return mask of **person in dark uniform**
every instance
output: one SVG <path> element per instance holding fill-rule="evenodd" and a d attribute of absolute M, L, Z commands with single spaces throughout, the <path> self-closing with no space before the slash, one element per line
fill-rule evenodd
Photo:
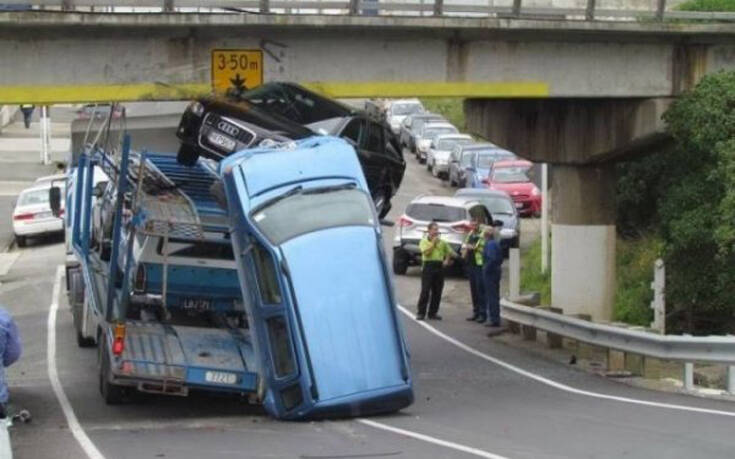
<path fill-rule="evenodd" d="M 20 105 L 20 109 L 23 114 L 23 118 L 25 127 L 27 129 L 29 129 L 31 124 L 32 116 L 34 109 L 34 105 L 24 104 Z"/>
<path fill-rule="evenodd" d="M 437 222 L 430 222 L 427 234 L 420 242 L 419 246 L 422 258 L 422 267 L 421 290 L 417 306 L 416 320 L 423 320 L 426 315 L 427 304 L 429 303 L 428 318 L 434 320 L 442 320 L 438 313 L 444 282 L 444 267 L 450 265 L 453 258 L 459 257 L 450 246 L 440 238 Z"/>
<path fill-rule="evenodd" d="M 501 247 L 494 238 L 494 227 L 487 227 L 484 232 L 485 245 L 483 251 L 483 276 L 487 306 L 487 316 L 488 322 L 487 326 L 496 327 L 500 327 L 500 292 L 501 268 L 503 261 L 503 253 Z"/>
<path fill-rule="evenodd" d="M 483 265 L 483 250 L 485 243 L 483 232 L 483 228 L 478 218 L 473 218 L 470 226 L 471 230 L 467 235 L 464 241 L 461 254 L 464 261 L 469 281 L 473 312 L 466 320 L 471 321 L 476 321 L 481 323 L 486 320 L 486 305 L 482 267 Z"/>

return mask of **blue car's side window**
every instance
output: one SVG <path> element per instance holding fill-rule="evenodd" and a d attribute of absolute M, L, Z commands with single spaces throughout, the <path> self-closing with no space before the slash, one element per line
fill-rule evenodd
<path fill-rule="evenodd" d="M 283 301 L 277 278 L 274 261 L 270 253 L 258 241 L 253 241 L 253 247 L 252 254 L 256 271 L 257 279 L 259 288 L 263 302 L 267 304 L 279 304 Z"/>

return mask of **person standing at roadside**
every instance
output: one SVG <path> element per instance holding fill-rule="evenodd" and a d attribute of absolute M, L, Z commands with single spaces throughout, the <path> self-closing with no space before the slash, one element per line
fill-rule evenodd
<path fill-rule="evenodd" d="M 500 327 L 500 292 L 501 268 L 503 261 L 503 253 L 499 244 L 494 238 L 494 227 L 487 227 L 483 234 L 485 243 L 482 254 L 483 258 L 483 276 L 487 306 L 487 316 L 488 322 L 487 326 L 496 327 Z"/>
<path fill-rule="evenodd" d="M 483 251 L 485 244 L 482 225 L 479 218 L 474 217 L 470 224 L 470 231 L 463 242 L 461 255 L 465 263 L 469 280 L 473 312 L 466 320 L 470 321 L 485 322 L 486 318 L 486 305 L 483 275 Z"/>
<path fill-rule="evenodd" d="M 31 124 L 32 116 L 35 106 L 33 105 L 26 104 L 22 104 L 21 106 L 20 104 L 20 109 L 23 114 L 23 118 L 25 127 L 27 129 L 29 129 Z"/>
<path fill-rule="evenodd" d="M 444 283 L 444 267 L 449 265 L 458 256 L 450 246 L 440 238 L 438 224 L 432 221 L 428 226 L 428 233 L 419 243 L 422 259 L 421 291 L 418 302 L 416 320 L 423 320 L 426 316 L 426 309 L 428 303 L 428 320 L 439 320 L 443 319 L 438 314 Z"/>
<path fill-rule="evenodd" d="M 17 361 L 21 354 L 21 343 L 17 325 L 8 311 L 0 306 L 0 356 L 2 360 L 0 367 L 0 418 L 5 418 L 7 415 L 7 406 L 9 399 L 9 393 L 5 368 L 11 365 Z"/>

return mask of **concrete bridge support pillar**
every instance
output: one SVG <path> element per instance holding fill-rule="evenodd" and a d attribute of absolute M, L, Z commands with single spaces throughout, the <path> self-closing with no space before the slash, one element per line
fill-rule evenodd
<path fill-rule="evenodd" d="M 469 130 L 529 160 L 551 163 L 552 277 L 552 305 L 569 314 L 587 314 L 595 320 L 611 320 L 615 286 L 615 189 L 614 162 L 659 148 L 664 140 L 662 114 L 671 102 L 669 98 L 648 99 L 636 98 L 553 98 L 549 99 L 516 99 L 510 100 L 468 99 L 464 107 Z"/>
<path fill-rule="evenodd" d="M 558 165 L 553 167 L 551 194 L 552 223 L 551 228 L 551 257 L 552 305 L 563 309 L 564 314 L 589 314 L 594 321 L 611 320 L 615 289 L 615 184 L 614 169 L 611 164 L 593 166 L 576 166 Z"/>

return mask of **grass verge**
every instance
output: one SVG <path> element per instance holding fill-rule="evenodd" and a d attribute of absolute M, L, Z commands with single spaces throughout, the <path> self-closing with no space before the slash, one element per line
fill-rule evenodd
<path fill-rule="evenodd" d="M 613 316 L 614 320 L 636 325 L 648 326 L 654 317 L 649 305 L 653 298 L 653 292 L 650 285 L 653 280 L 653 267 L 656 259 L 660 256 L 662 249 L 662 242 L 656 237 L 649 235 L 645 235 L 639 238 L 630 240 L 618 239 L 616 243 L 616 289 Z M 539 292 L 541 297 L 541 305 L 551 305 L 551 273 L 550 269 L 545 273 L 541 273 L 541 242 L 540 237 L 521 252 L 521 292 Z"/>

